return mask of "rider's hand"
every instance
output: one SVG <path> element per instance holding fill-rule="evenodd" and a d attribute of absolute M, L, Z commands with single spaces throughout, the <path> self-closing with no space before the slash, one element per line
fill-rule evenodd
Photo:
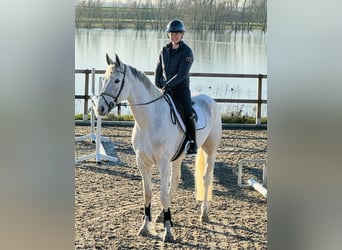
<path fill-rule="evenodd" d="M 166 84 L 162 89 L 164 93 L 168 93 L 172 91 L 172 89 L 169 84 Z"/>
<path fill-rule="evenodd" d="M 161 89 L 165 86 L 165 82 L 162 76 L 159 80 L 160 81 L 156 81 L 156 86 Z"/>

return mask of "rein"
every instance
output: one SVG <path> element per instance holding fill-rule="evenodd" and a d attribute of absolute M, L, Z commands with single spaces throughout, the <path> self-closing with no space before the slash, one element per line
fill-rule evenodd
<path fill-rule="evenodd" d="M 120 103 L 120 105 L 125 107 L 132 106 L 136 106 L 147 105 L 157 101 L 158 100 L 162 98 L 165 98 L 166 94 L 164 92 L 162 95 L 150 101 L 143 103 L 132 104 L 126 103 Z"/>
<path fill-rule="evenodd" d="M 176 124 L 176 116 L 175 111 L 172 105 L 170 100 L 168 98 L 166 93 L 163 93 L 162 95 L 157 98 L 152 100 L 148 102 L 135 104 L 123 103 L 118 104 L 125 107 L 132 106 L 147 105 L 152 103 L 162 98 L 164 98 L 167 103 L 168 103 L 170 108 L 170 112 L 171 120 L 173 124 Z"/>
<path fill-rule="evenodd" d="M 120 105 L 121 105 L 125 107 L 130 106 L 138 106 L 147 105 L 155 102 L 163 98 L 164 98 L 167 103 L 168 103 L 170 108 L 170 112 L 171 120 L 173 124 L 176 124 L 176 118 L 175 111 L 168 96 L 167 97 L 167 93 L 165 92 L 160 96 L 150 101 L 142 103 L 131 104 L 127 103 L 120 103 L 118 104 L 118 99 L 123 89 L 125 83 L 126 75 L 126 68 L 127 66 L 125 64 L 124 71 L 124 72 L 119 71 L 124 75 L 122 76 L 124 76 L 119 90 L 116 96 L 103 92 L 101 92 L 99 96 L 101 96 L 104 100 L 106 104 L 110 111 L 115 105 Z M 113 98 L 114 102 L 108 102 L 105 97 L 105 96 L 109 96 L 109 97 Z"/>
<path fill-rule="evenodd" d="M 111 111 L 112 107 L 113 109 L 115 104 L 118 105 L 125 106 L 123 107 L 132 106 L 136 106 L 147 105 L 157 101 L 158 100 L 162 98 L 165 98 L 166 100 L 166 93 L 164 93 L 160 96 L 150 101 L 143 103 L 132 104 L 126 103 L 117 103 L 118 98 L 120 95 L 123 89 L 125 81 L 126 75 L 126 66 L 125 64 L 124 72 L 119 71 L 122 73 L 124 77 L 118 93 L 116 96 L 103 92 L 100 93 L 100 96 L 102 96 L 107 106 Z M 108 102 L 105 97 L 106 96 L 108 96 L 114 99 L 114 102 Z"/>

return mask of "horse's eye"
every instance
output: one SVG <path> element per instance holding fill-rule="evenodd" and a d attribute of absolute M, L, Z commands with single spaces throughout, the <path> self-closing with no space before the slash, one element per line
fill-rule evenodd
<path fill-rule="evenodd" d="M 118 79 L 117 79 L 113 82 L 118 83 L 121 81 Z"/>

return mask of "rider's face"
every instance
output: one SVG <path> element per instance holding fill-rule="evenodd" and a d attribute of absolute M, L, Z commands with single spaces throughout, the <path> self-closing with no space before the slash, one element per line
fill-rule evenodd
<path fill-rule="evenodd" d="M 179 43 L 183 36 L 183 33 L 181 32 L 171 32 L 173 33 L 168 33 L 169 38 L 173 44 L 175 44 Z"/>

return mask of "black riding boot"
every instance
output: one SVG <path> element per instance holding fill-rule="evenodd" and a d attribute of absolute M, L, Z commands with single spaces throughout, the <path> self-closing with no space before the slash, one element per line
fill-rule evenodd
<path fill-rule="evenodd" d="M 197 153 L 196 133 L 196 123 L 195 119 L 191 117 L 187 121 L 186 127 L 187 125 L 187 132 L 189 136 L 189 147 L 187 153 L 187 155 L 196 155 Z"/>

